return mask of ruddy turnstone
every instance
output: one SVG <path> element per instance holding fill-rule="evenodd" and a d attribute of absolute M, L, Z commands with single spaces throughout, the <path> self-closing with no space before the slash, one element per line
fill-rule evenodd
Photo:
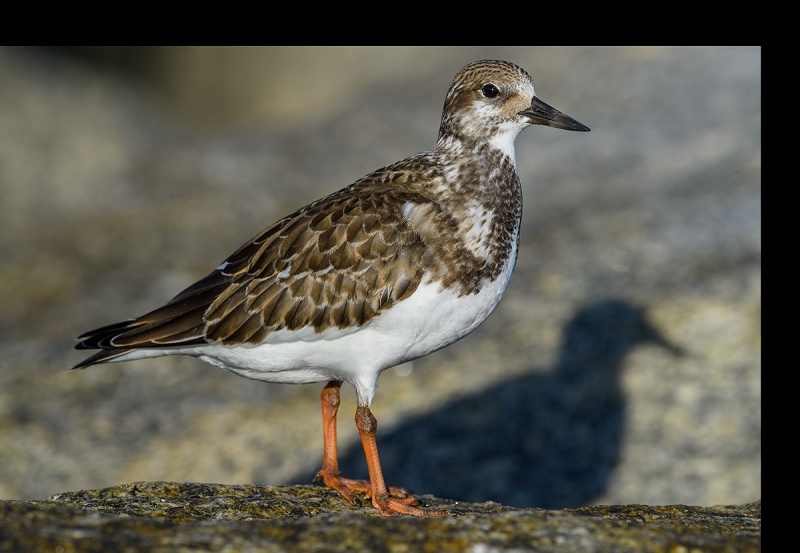
<path fill-rule="evenodd" d="M 446 95 L 436 148 L 384 167 L 276 222 L 237 250 L 210 274 L 148 314 L 82 334 L 75 348 L 101 350 L 74 367 L 178 354 L 190 355 L 249 379 L 291 384 L 327 382 L 321 394 L 325 456 L 317 478 L 341 493 L 351 504 L 358 504 L 354 491 L 365 492 L 381 514 L 442 515 L 446 513 L 419 508 L 417 500 L 400 488 L 386 487 L 375 441 L 377 422 L 370 410 L 379 375 L 384 370 L 443 348 L 475 330 L 495 309 L 508 286 L 516 260 L 522 209 L 521 185 L 516 170 L 514 142 L 519 132 L 530 125 L 544 125 L 566 130 L 589 131 L 587 127 L 536 98 L 532 78 L 519 66 L 503 61 L 477 61 L 458 71 Z M 346 479 L 338 471 L 336 424 L 340 386 L 345 381 L 355 387 L 358 405 L 355 420 L 366 456 L 370 481 Z"/>

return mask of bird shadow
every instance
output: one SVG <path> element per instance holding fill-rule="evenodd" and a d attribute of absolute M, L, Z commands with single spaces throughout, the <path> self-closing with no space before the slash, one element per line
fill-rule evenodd
<path fill-rule="evenodd" d="M 580 309 L 566 326 L 557 364 L 547 372 L 539 372 L 502 382 L 477 394 L 457 400 L 430 414 L 410 420 L 386 433 L 378 432 L 378 445 L 384 473 L 388 484 L 401 485 L 416 492 L 472 502 L 492 500 L 511 506 L 555 509 L 585 506 L 604 493 L 618 460 L 625 426 L 626 404 L 619 377 L 623 361 L 633 348 L 642 343 L 657 343 L 676 355 L 681 352 L 669 343 L 649 324 L 642 308 L 623 300 L 603 300 Z M 361 444 L 356 444 L 340 453 L 340 469 L 343 476 L 363 478 L 367 476 Z"/>

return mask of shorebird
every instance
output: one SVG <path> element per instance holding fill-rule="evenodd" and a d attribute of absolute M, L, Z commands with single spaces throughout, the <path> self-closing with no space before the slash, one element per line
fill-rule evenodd
<path fill-rule="evenodd" d="M 166 304 L 142 316 L 84 333 L 75 348 L 101 350 L 72 368 L 175 354 L 189 355 L 253 380 L 293 384 L 327 382 L 321 394 L 324 445 L 323 466 L 316 476 L 352 504 L 360 504 L 354 492 L 364 492 L 382 515 L 446 515 L 443 511 L 425 510 L 405 489 L 386 486 L 375 441 L 377 422 L 370 410 L 379 376 L 384 370 L 441 349 L 472 332 L 493 312 L 507 289 L 516 261 L 522 212 L 522 189 L 516 169 L 514 142 L 520 131 L 534 124 L 575 131 L 590 129 L 537 98 L 531 76 L 517 65 L 502 61 L 477 61 L 458 71 L 447 93 L 435 148 L 379 169 L 344 188 L 295 211 L 264 230 L 233 253 L 206 277 L 184 290 Z M 339 474 L 336 441 L 336 421 L 341 383 L 349 382 L 358 394 L 355 420 L 367 461 L 369 481 L 344 478 Z"/>

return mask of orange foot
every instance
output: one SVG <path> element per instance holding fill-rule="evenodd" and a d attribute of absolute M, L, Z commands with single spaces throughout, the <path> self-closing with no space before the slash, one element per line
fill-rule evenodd
<path fill-rule="evenodd" d="M 356 413 L 356 423 L 364 448 L 370 480 L 360 480 L 344 478 L 339 474 L 336 441 L 336 418 L 340 402 L 339 393 L 341 382 L 332 380 L 324 387 L 321 397 L 323 420 L 324 453 L 322 469 L 318 472 L 314 481 L 323 480 L 326 486 L 336 490 L 353 506 L 362 506 L 354 492 L 361 492 L 370 497 L 372 504 L 384 516 L 410 515 L 415 516 L 449 516 L 447 512 L 436 510 L 427 510 L 417 507 L 420 501 L 404 488 L 386 486 L 380 465 L 375 438 L 377 422 L 367 406 L 358 406 Z"/>
<path fill-rule="evenodd" d="M 414 516 L 433 516 L 442 517 L 451 516 L 447 512 L 439 510 L 434 510 L 424 509 L 414 506 L 420 503 L 415 497 L 399 498 L 389 494 L 379 494 L 371 498 L 373 505 L 382 515 L 387 516 L 409 515 Z"/>
<path fill-rule="evenodd" d="M 323 468 L 316 475 L 314 482 L 322 480 L 326 486 L 337 491 L 350 503 L 355 506 L 361 506 L 361 500 L 352 492 L 360 492 L 371 498 L 372 494 L 371 486 L 369 480 L 352 479 L 343 477 L 337 472 L 328 471 Z M 412 506 L 418 505 L 419 501 L 410 491 L 404 488 L 392 486 L 388 488 L 388 496 L 394 501 L 399 501 L 407 505 Z"/>
<path fill-rule="evenodd" d="M 371 499 L 373 505 L 384 516 L 410 515 L 415 516 L 448 516 L 447 512 L 436 510 L 428 510 L 417 507 L 419 500 L 406 489 L 398 487 L 389 487 L 386 493 L 379 493 L 374 497 L 370 481 L 345 478 L 340 475 L 321 470 L 314 481 L 323 480 L 326 486 L 336 490 L 350 503 L 355 506 L 361 506 L 361 502 L 354 492 L 361 492 Z"/>

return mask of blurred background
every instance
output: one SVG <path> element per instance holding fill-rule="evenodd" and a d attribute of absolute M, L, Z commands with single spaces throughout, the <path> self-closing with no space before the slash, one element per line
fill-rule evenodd
<path fill-rule="evenodd" d="M 510 60 L 529 70 L 540 98 L 592 128 L 587 135 L 534 126 L 517 138 L 517 160 L 526 198 L 518 266 L 505 299 L 483 327 L 452 347 L 383 373 L 373 408 L 379 423 L 378 442 L 388 483 L 459 500 L 554 508 L 599 504 L 733 504 L 761 498 L 761 48 L 224 48 L 0 48 L 0 499 L 35 499 L 61 492 L 145 480 L 267 484 L 308 483 L 322 461 L 319 385 L 285 386 L 249 381 L 190 358 L 166 358 L 102 366 L 64 374 L 83 356 L 72 349 L 74 337 L 86 330 L 143 314 L 212 270 L 233 250 L 276 219 L 385 165 L 434 146 L 445 93 L 454 74 L 468 62 L 489 57 Z M 347 388 L 340 411 L 340 452 L 345 476 L 367 476 L 354 422 L 355 394 Z"/>

